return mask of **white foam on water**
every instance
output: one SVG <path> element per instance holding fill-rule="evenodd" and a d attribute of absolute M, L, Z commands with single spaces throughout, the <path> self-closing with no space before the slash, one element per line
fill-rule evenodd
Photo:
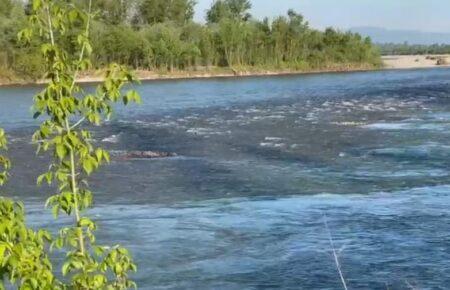
<path fill-rule="evenodd" d="M 267 115 L 269 116 L 265 116 L 265 118 L 272 119 L 283 119 L 287 118 L 283 115 Z"/>
<path fill-rule="evenodd" d="M 209 137 L 207 136 L 218 135 L 230 135 L 232 132 L 230 130 L 224 131 L 218 131 L 211 128 L 205 128 L 199 127 L 197 128 L 191 128 L 186 130 L 187 133 L 195 135 Z"/>
<path fill-rule="evenodd" d="M 113 134 L 115 135 L 112 135 L 108 137 L 102 139 L 102 142 L 107 143 L 117 143 L 121 140 L 120 139 L 121 134 L 116 134 L 118 135 Z"/>
<path fill-rule="evenodd" d="M 427 123 L 422 120 L 418 120 L 414 122 L 413 120 L 407 120 L 404 122 L 382 122 L 374 123 L 362 126 L 361 127 L 363 128 L 375 130 L 420 130 L 441 131 L 447 131 L 450 126 L 450 124 L 440 123 Z"/>
<path fill-rule="evenodd" d="M 287 145 L 284 143 L 268 142 L 261 142 L 260 145 L 261 147 L 274 148 L 285 148 Z"/>
<path fill-rule="evenodd" d="M 352 107 L 355 106 L 355 103 L 349 101 L 345 101 L 341 103 L 343 106 L 348 106 Z"/>
<path fill-rule="evenodd" d="M 450 174 L 447 170 L 433 169 L 425 168 L 421 169 L 413 170 L 415 169 L 402 170 L 398 170 L 392 171 L 386 170 L 378 171 L 374 170 L 370 171 L 359 171 L 353 175 L 360 177 L 374 178 L 387 178 L 385 179 L 394 178 L 416 178 L 423 177 L 421 178 L 430 177 L 442 177 L 449 176 Z"/>
<path fill-rule="evenodd" d="M 284 140 L 284 138 L 278 137 L 265 137 L 265 140 L 268 141 L 280 141 Z"/>
<path fill-rule="evenodd" d="M 374 124 L 370 124 L 362 126 L 363 128 L 379 130 L 400 130 L 411 129 L 411 124 L 405 123 L 372 123 Z"/>
<path fill-rule="evenodd" d="M 341 126 L 351 126 L 349 127 L 358 126 L 364 126 L 367 124 L 363 122 L 349 121 L 343 121 L 341 122 L 331 122 L 331 124 Z"/>
<path fill-rule="evenodd" d="M 437 143 L 429 142 L 424 144 L 415 146 L 395 147 L 375 149 L 368 152 L 370 153 L 368 154 L 377 155 L 395 156 L 402 157 L 409 157 L 413 158 L 418 157 L 446 157 L 450 156 L 450 145 L 439 144 Z"/>

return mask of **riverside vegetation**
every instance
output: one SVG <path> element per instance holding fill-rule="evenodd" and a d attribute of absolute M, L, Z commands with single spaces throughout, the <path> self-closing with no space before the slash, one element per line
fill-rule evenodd
<path fill-rule="evenodd" d="M 428 45 L 412 44 L 404 43 L 400 44 L 390 43 L 384 44 L 378 44 L 382 55 L 433 55 L 446 54 L 450 54 L 450 45 L 446 44 L 438 44 Z"/>
<path fill-rule="evenodd" d="M 19 38 L 31 55 L 39 56 L 50 83 L 35 97 L 34 117 L 44 119 L 31 140 L 36 144 L 39 154 L 48 153 L 52 158 L 49 166 L 43 165 L 48 170 L 37 178 L 37 184 L 47 182 L 56 193 L 47 200 L 46 206 L 51 208 L 56 219 L 62 214 L 73 218 L 73 223 L 60 229 L 59 233 L 54 237 L 42 229 L 34 230 L 26 227 L 24 206 L 20 203 L 4 197 L 0 197 L 0 289 L 11 286 L 20 289 L 127 289 L 136 287 L 135 283 L 129 279 L 129 273 L 137 270 L 127 249 L 120 246 L 104 246 L 97 244 L 95 233 L 98 225 L 86 215 L 86 210 L 93 206 L 93 195 L 88 186 L 87 178 L 103 164 L 109 162 L 109 153 L 101 148 L 97 148 L 91 143 L 92 135 L 85 124 L 98 125 L 111 115 L 113 103 L 120 101 L 126 104 L 130 102 L 139 102 L 139 96 L 133 89 L 123 94 L 121 90 L 126 85 L 130 86 L 134 77 L 122 66 L 115 64 L 109 65 L 104 83 L 100 84 L 95 92 L 90 94 L 86 93 L 75 82 L 77 75 L 80 71 L 91 67 L 92 46 L 89 40 L 92 20 L 92 2 L 84 8 L 66 1 L 47 0 L 33 0 L 28 8 L 29 20 L 28 24 L 19 34 Z M 0 156 L 0 186 L 6 182 L 11 162 L 4 156 Z M 6 150 L 7 143 L 5 132 L 0 129 L 0 149 Z M 62 255 L 62 262 L 53 265 L 53 248 L 58 249 L 58 255 Z"/>
<path fill-rule="evenodd" d="M 207 12 L 206 23 L 202 24 L 193 21 L 195 0 L 93 0 L 92 8 L 96 15 L 91 24 L 92 44 L 93 52 L 90 57 L 93 64 L 92 70 L 103 70 L 111 61 L 135 69 L 168 73 L 175 71 L 219 72 L 224 71 L 280 71 L 341 70 L 371 68 L 379 66 L 381 62 L 378 50 L 369 39 L 350 32 L 342 32 L 329 27 L 324 31 L 312 29 L 302 15 L 290 9 L 286 16 L 280 16 L 270 20 L 266 18 L 262 20 L 255 19 L 249 12 L 252 4 L 247 0 L 216 0 Z M 5 81 L 42 79 L 45 71 L 45 61 L 38 49 L 43 43 L 38 39 L 34 39 L 29 46 L 24 46 L 16 40 L 16 34 L 26 26 L 26 19 L 32 10 L 31 3 L 20 0 L 0 0 L 0 76 Z M 69 55 L 74 55 L 76 46 L 70 39 L 71 35 L 67 34 L 61 44 Z M 87 7 L 87 0 L 74 0 L 68 2 Z"/>

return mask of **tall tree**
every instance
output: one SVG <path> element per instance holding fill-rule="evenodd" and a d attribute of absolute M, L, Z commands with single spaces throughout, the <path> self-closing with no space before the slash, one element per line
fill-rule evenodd
<path fill-rule="evenodd" d="M 194 15 L 194 8 L 196 4 L 196 0 L 143 0 L 140 5 L 136 16 L 135 17 L 135 22 L 146 24 L 151 24 L 162 23 L 167 21 L 171 21 L 181 25 L 187 22 L 192 20 Z"/>
<path fill-rule="evenodd" d="M 17 45 L 17 34 L 22 27 L 26 24 L 26 18 L 23 3 L 18 0 L 0 0 L 0 50 L 0 66 L 3 70 L 12 68 L 17 61 L 27 57 L 25 54 Z M 31 63 L 29 59 L 26 63 Z"/>
<path fill-rule="evenodd" d="M 112 24 L 116 25 L 125 23 L 131 15 L 132 8 L 136 6 L 138 0 L 92 0 L 92 8 L 98 16 L 103 23 Z M 89 1 L 83 0 L 74 0 L 78 7 L 81 7 L 88 10 Z"/>
<path fill-rule="evenodd" d="M 207 23 L 219 23 L 222 19 L 229 18 L 236 20 L 242 21 L 246 21 L 250 19 L 252 15 L 248 12 L 252 6 L 250 0 L 216 0 L 211 7 L 207 12 Z"/>
<path fill-rule="evenodd" d="M 129 10 L 133 2 L 132 0 L 98 0 L 94 2 L 95 4 L 94 8 L 98 10 L 105 22 L 113 24 L 119 24 L 124 23 L 127 19 Z"/>
<path fill-rule="evenodd" d="M 133 80 L 133 76 L 123 67 L 116 64 L 111 65 L 102 84 L 92 93 L 85 92 L 76 82 L 78 73 L 91 67 L 90 56 L 92 52 L 92 46 L 89 40 L 92 16 L 91 10 L 84 12 L 64 1 L 42 0 L 33 0 L 31 25 L 19 33 L 19 38 L 28 43 L 31 38 L 38 38 L 41 42 L 40 52 L 45 60 L 49 82 L 34 98 L 34 118 L 41 116 L 44 120 L 33 135 L 33 142 L 38 148 L 39 153 L 48 152 L 51 157 L 50 166 L 46 166 L 46 172 L 37 178 L 38 185 L 44 182 L 55 185 L 56 193 L 47 200 L 47 206 L 51 207 L 56 219 L 61 213 L 73 218 L 73 223 L 60 229 L 59 234 L 52 245 L 65 252 L 61 273 L 65 278 L 62 287 L 28 287 L 20 289 L 128 289 L 137 286 L 129 278 L 129 272 L 137 270 L 126 248 L 118 246 L 111 247 L 98 245 L 95 236 L 96 224 L 84 212 L 93 205 L 93 195 L 88 186 L 87 178 L 102 165 L 109 161 L 109 153 L 101 148 L 96 148 L 92 141 L 92 134 L 89 130 L 89 125 L 98 125 L 112 114 L 113 104 L 119 100 L 127 103 L 140 100 L 136 91 L 122 92 L 122 88 Z M 72 30 L 78 31 L 76 49 L 75 53 L 70 52 L 60 45 L 63 35 Z M 40 286 L 40 281 L 35 279 L 34 284 Z"/>
<path fill-rule="evenodd" d="M 9 15 L 14 5 L 15 4 L 13 0 L 0 0 L 0 16 L 4 17 Z"/>

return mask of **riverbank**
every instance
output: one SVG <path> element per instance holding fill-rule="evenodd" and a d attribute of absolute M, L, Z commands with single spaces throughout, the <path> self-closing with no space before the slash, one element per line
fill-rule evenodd
<path fill-rule="evenodd" d="M 332 65 L 319 69 L 306 69 L 302 70 L 286 69 L 275 69 L 243 68 L 239 69 L 223 68 L 214 67 L 209 69 L 202 69 L 181 71 L 177 70 L 172 72 L 163 71 L 135 70 L 135 74 L 138 79 L 142 81 L 163 80 L 190 79 L 219 78 L 247 77 L 260 76 L 273 76 L 286 75 L 309 74 L 352 72 L 356 72 L 369 71 L 383 69 L 409 69 L 422 68 L 445 67 L 450 67 L 450 55 L 397 55 L 393 56 L 382 56 L 382 65 L 360 64 Z M 2 78 L 0 73 L 0 86 L 13 86 L 43 84 L 47 81 L 45 80 L 20 79 L 11 75 Z M 104 70 L 84 72 L 78 79 L 78 83 L 97 83 L 103 80 Z"/>
<path fill-rule="evenodd" d="M 163 71 L 135 70 L 134 72 L 137 78 L 142 81 L 163 80 L 190 79 L 219 78 L 247 77 L 258 76 L 269 76 L 286 75 L 307 74 L 330 73 L 367 71 L 379 69 L 381 67 L 368 64 L 348 64 L 346 65 L 332 65 L 319 69 L 296 70 L 290 69 L 268 69 L 246 68 L 241 69 L 221 68 L 215 68 L 200 70 L 179 71 L 179 70 L 171 72 Z M 15 77 L 4 78 L 0 77 L 0 86 L 10 86 L 33 85 L 46 84 L 46 80 L 42 79 L 38 80 L 22 79 Z M 78 83 L 97 83 L 103 80 L 104 71 L 102 70 L 83 72 L 78 79 Z"/>

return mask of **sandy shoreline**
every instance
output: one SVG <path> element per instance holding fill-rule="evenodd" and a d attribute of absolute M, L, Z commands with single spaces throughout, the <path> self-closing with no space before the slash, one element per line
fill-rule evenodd
<path fill-rule="evenodd" d="M 164 74 L 153 71 L 139 70 L 135 71 L 136 77 L 142 81 L 171 80 L 194 79 L 221 78 L 233 78 L 246 77 L 269 76 L 298 75 L 309 74 L 332 73 L 361 72 L 379 70 L 412 69 L 440 67 L 450 67 L 450 55 L 433 56 L 419 55 L 404 55 L 400 56 L 382 56 L 383 66 L 379 68 L 364 66 L 359 66 L 335 67 L 327 69 L 304 71 L 283 70 L 275 71 L 268 70 L 262 71 L 245 71 L 235 72 L 231 70 L 211 71 L 178 71 Z M 97 70 L 96 72 L 86 73 L 78 78 L 78 83 L 100 83 L 103 79 L 103 72 Z M 47 82 L 44 80 L 31 81 L 27 80 L 19 81 L 0 80 L 0 86 L 10 86 L 39 85 Z M 437 65 L 439 59 L 444 60 L 444 64 Z"/>
<path fill-rule="evenodd" d="M 415 69 L 422 68 L 445 67 L 450 67 L 450 55 L 396 55 L 394 56 L 383 56 L 382 59 L 385 69 Z"/>
<path fill-rule="evenodd" d="M 317 70 L 301 71 L 285 70 L 245 71 L 232 72 L 232 70 L 215 72 L 211 71 L 198 72 L 192 71 L 177 71 L 172 73 L 162 74 L 151 71 L 142 71 L 138 70 L 134 72 L 137 78 L 141 81 L 164 80 L 200 79 L 217 78 L 234 78 L 247 77 L 270 76 L 296 75 L 309 74 L 332 73 L 358 72 L 369 71 L 377 68 L 370 67 L 340 67 L 338 68 L 334 68 Z M 98 83 L 104 79 L 100 76 L 87 75 L 79 78 L 77 82 L 84 83 Z"/>

